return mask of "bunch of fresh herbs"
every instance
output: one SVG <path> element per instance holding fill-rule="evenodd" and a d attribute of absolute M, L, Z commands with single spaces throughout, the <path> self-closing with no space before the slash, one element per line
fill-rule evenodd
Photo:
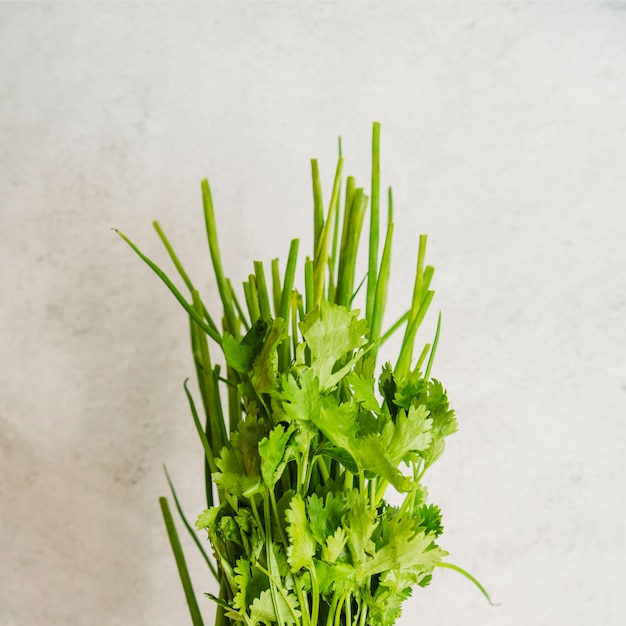
<path fill-rule="evenodd" d="M 430 376 L 441 325 L 439 321 L 432 346 L 427 344 L 414 362 L 415 337 L 431 302 L 433 268 L 425 264 L 426 236 L 420 235 L 412 297 L 405 314 L 384 333 L 383 326 L 394 227 L 391 189 L 388 195 L 386 230 L 380 251 L 379 124 L 373 124 L 371 197 L 348 176 L 343 191 L 341 150 L 328 207 L 325 211 L 317 162 L 312 160 L 314 220 L 313 252 L 303 265 L 303 291 L 296 286 L 299 240 L 292 240 L 283 274 L 275 258 L 268 274 L 259 260 L 243 285 L 244 307 L 222 268 L 210 188 L 206 179 L 202 184 L 205 223 L 215 276 L 223 307 L 220 326 L 208 311 L 158 223 L 153 224 L 191 296 L 188 300 L 167 276 L 122 233 L 118 233 L 159 276 L 189 314 L 192 351 L 203 409 L 198 409 L 185 383 L 190 409 L 204 451 L 207 509 L 197 517 L 196 530 L 207 530 L 216 564 L 209 558 L 184 515 L 170 480 L 175 504 L 219 585 L 216 626 L 232 625 L 383 626 L 394 624 L 414 585 L 427 586 L 436 567 L 453 568 L 483 587 L 465 571 L 442 560 L 448 555 L 437 543 L 443 529 L 440 508 L 428 502 L 422 477 L 442 454 L 446 437 L 457 430 L 457 422 L 442 384 Z M 161 507 L 194 625 L 203 624 L 167 499 L 161 498 Z M 377 374 L 376 352 L 389 336 L 405 328 L 397 362 L 384 364 Z M 366 277 L 356 285 L 357 253 L 369 201 L 369 240 Z M 400 506 L 391 506 L 384 498 L 389 486 L 404 496 Z M 211 352 L 216 348 L 223 353 L 225 369 L 215 362 Z M 352 306 L 357 298 L 363 300 L 364 313 Z"/>

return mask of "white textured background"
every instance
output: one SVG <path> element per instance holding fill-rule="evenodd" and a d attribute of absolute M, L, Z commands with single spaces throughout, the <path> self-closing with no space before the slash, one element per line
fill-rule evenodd
<path fill-rule="evenodd" d="M 336 137 L 342 134 L 347 171 L 367 186 L 371 121 L 382 121 L 382 182 L 394 185 L 397 231 L 389 321 L 407 307 L 418 233 L 427 232 L 443 329 L 435 372 L 447 386 L 462 427 L 427 481 L 446 518 L 443 544 L 456 562 L 477 574 L 501 605 L 492 609 L 466 580 L 449 571 L 437 572 L 433 584 L 410 600 L 401 624 L 508 626 L 616 626 L 626 623 L 624 568 L 626 553 L 626 3 L 462 3 L 1 4 L 0 9 L 0 559 L 0 624 L 4 626 L 170 626 L 190 623 L 156 499 L 167 491 L 160 464 L 167 462 L 191 518 L 202 508 L 201 458 L 180 382 L 191 373 L 185 313 L 109 227 L 118 227 L 169 268 L 150 222 L 158 217 L 208 298 L 216 300 L 202 233 L 200 178 L 211 177 L 227 271 L 237 282 L 247 276 L 254 258 L 286 257 L 290 237 L 301 235 L 306 253 L 311 211 L 309 157 L 320 157 L 328 197 L 336 156 Z M 197 591 L 214 590 L 186 540 Z M 208 618 L 213 606 L 201 599 Z"/>

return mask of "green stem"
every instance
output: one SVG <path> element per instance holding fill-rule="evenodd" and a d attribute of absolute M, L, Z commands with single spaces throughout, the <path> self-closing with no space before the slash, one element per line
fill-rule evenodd
<path fill-rule="evenodd" d="M 418 252 L 418 256 L 415 281 L 412 299 L 411 311 L 402 344 L 401 352 L 397 364 L 395 373 L 400 376 L 405 376 L 410 369 L 416 333 L 419 326 L 418 317 L 423 317 L 428 307 L 429 300 L 427 304 L 424 299 L 424 264 L 426 249 L 427 239 L 426 235 L 420 235 Z"/>
<path fill-rule="evenodd" d="M 380 183 L 380 123 L 375 122 L 373 126 L 372 147 L 372 167 L 370 229 L 369 242 L 368 275 L 368 279 L 366 303 L 366 318 L 371 321 L 373 313 L 375 301 L 378 267 L 379 227 L 379 205 Z"/>
<path fill-rule="evenodd" d="M 428 354 L 431 347 L 431 344 L 427 343 L 424 347 L 416 364 L 415 369 L 419 371 L 425 359 Z"/>
<path fill-rule="evenodd" d="M 209 325 L 205 321 L 193 308 L 163 271 L 159 267 L 140 251 L 138 247 L 127 237 L 121 231 L 114 229 L 115 231 L 135 252 L 153 271 L 160 278 L 187 312 L 209 336 L 221 345 L 221 335 Z"/>
<path fill-rule="evenodd" d="M 175 490 L 174 486 L 165 465 L 163 467 L 175 504 L 176 508 L 183 523 L 203 557 L 212 574 L 216 580 L 219 580 L 218 572 L 206 553 L 200 542 L 196 531 L 188 521 L 183 511 Z"/>
<path fill-rule="evenodd" d="M 318 622 L 319 614 L 319 609 L 320 595 L 318 582 L 314 565 L 308 568 L 311 576 L 312 594 L 312 601 L 311 624 L 313 626 L 317 626 Z"/>
<path fill-rule="evenodd" d="M 243 282 L 244 294 L 250 317 L 252 323 L 254 323 L 261 315 L 256 282 L 256 277 L 252 274 L 250 274 L 247 282 Z"/>
<path fill-rule="evenodd" d="M 321 179 L 320 179 L 318 163 L 316 159 L 312 159 L 311 161 L 314 207 L 314 250 L 316 250 L 320 240 L 324 224 L 323 201 L 322 196 Z"/>
<path fill-rule="evenodd" d="M 288 327 L 290 313 L 292 314 L 294 322 L 292 325 L 292 337 L 294 342 L 293 353 L 295 356 L 295 348 L 297 333 L 297 309 L 293 307 L 293 303 L 294 289 L 293 288 L 299 244 L 299 239 L 294 239 L 291 243 L 285 274 L 280 301 L 276 310 L 276 315 L 284 320 Z M 279 350 L 279 371 L 283 372 L 287 369 L 290 359 L 290 341 L 288 336 L 281 343 Z"/>
<path fill-rule="evenodd" d="M 157 221 L 153 221 L 153 225 L 156 231 L 179 274 L 185 283 L 190 292 L 196 291 L 193 284 L 182 265 L 168 239 Z M 202 309 L 202 314 L 210 326 L 214 329 L 216 333 L 219 333 L 218 328 L 206 309 L 203 304 Z"/>
<path fill-rule="evenodd" d="M 330 476 L 325 460 L 321 456 L 317 456 L 317 466 L 323 481 L 325 485 L 330 477 Z"/>
<path fill-rule="evenodd" d="M 223 304 L 226 321 L 227 329 L 231 334 L 237 338 L 240 336 L 239 325 L 237 324 L 230 292 L 227 286 L 222 267 L 221 257 L 218 242 L 214 211 L 210 187 L 207 179 L 204 179 L 201 184 L 202 190 L 205 223 L 210 252 L 219 293 Z"/>
<path fill-rule="evenodd" d="M 387 288 L 390 270 L 391 247 L 394 227 L 393 222 L 389 222 L 382 255 L 380 271 L 378 277 L 373 311 L 370 320 L 370 341 L 376 341 L 380 335 L 387 295 Z M 371 358 L 375 359 L 377 350 L 375 346 L 370 354 Z"/>
<path fill-rule="evenodd" d="M 337 609 L 339 601 L 339 596 L 338 592 L 334 592 L 333 597 L 332 595 L 332 600 L 326 623 L 326 626 L 333 626 L 333 622 L 337 623 L 336 622 Z"/>
<path fill-rule="evenodd" d="M 204 429 L 201 423 L 191 394 L 187 386 L 188 382 L 188 378 L 184 382 L 184 390 L 188 400 L 194 423 L 205 453 L 205 456 L 210 466 L 212 473 L 217 472 L 217 467 L 215 463 L 215 459 Z"/>
<path fill-rule="evenodd" d="M 262 572 L 270 581 L 276 588 L 285 602 L 293 618 L 295 626 L 300 626 L 300 622 L 295 611 L 289 602 L 287 596 L 278 579 L 270 572 L 262 566 L 257 562 L 253 565 Z M 278 610 L 277 612 L 277 618 L 279 615 Z M 282 620 L 279 622 L 282 623 Z"/>
<path fill-rule="evenodd" d="M 261 521 L 257 506 L 254 500 L 254 495 L 250 499 L 250 503 L 254 519 L 255 519 L 261 537 L 265 540 L 265 536 L 264 527 Z"/>
<path fill-rule="evenodd" d="M 272 302 L 274 310 L 274 317 L 280 317 L 280 306 L 282 295 L 282 291 L 279 267 L 279 258 L 274 258 L 271 262 L 272 288 Z"/>
<path fill-rule="evenodd" d="M 264 269 L 261 261 L 254 261 L 255 274 L 260 308 L 260 312 L 261 316 L 264 320 L 268 320 L 272 318 L 269 295 Z"/>
<path fill-rule="evenodd" d="M 285 547 L 289 545 L 288 539 L 285 534 L 284 524 L 279 515 L 275 494 L 273 489 L 269 489 L 269 492 L 272 509 L 281 538 L 282 543 Z"/>
<path fill-rule="evenodd" d="M 336 300 L 339 305 L 349 306 L 354 288 L 354 278 L 357 254 L 362 227 L 368 199 L 361 188 L 354 190 L 354 179 L 350 176 L 347 183 L 346 198 L 346 207 L 339 260 L 337 286 L 337 295 Z"/>
<path fill-rule="evenodd" d="M 456 565 L 450 563 L 444 562 L 439 562 L 435 565 L 438 567 L 450 569 L 459 573 L 465 577 L 473 583 L 481 592 L 487 600 L 491 606 L 498 606 L 493 603 L 487 591 L 477 579 L 468 572 L 462 568 Z"/>
<path fill-rule="evenodd" d="M 228 626 L 230 621 L 225 615 L 225 607 L 219 601 L 217 604 L 215 626 Z M 226 597 L 227 585 L 224 577 L 222 574 L 220 581 L 220 587 L 219 600 L 226 602 Z"/>
<path fill-rule="evenodd" d="M 330 240 L 331 230 L 334 224 L 334 216 L 338 206 L 341 175 L 343 164 L 343 158 L 340 158 L 337 165 L 331 198 L 327 218 L 324 224 L 315 252 L 313 263 L 314 295 L 314 306 L 319 305 L 324 296 L 324 280 L 329 256 L 328 251 Z"/>
<path fill-rule="evenodd" d="M 294 282 L 299 244 L 299 239 L 294 239 L 291 243 L 288 257 L 280 303 L 280 307 L 276 315 L 287 321 Z"/>
<path fill-rule="evenodd" d="M 284 622 L 280 605 L 278 601 L 277 593 L 279 585 L 273 571 L 274 557 L 272 550 L 272 523 L 270 515 L 270 506 L 268 497 L 264 497 L 263 501 L 265 528 L 265 543 L 266 557 L 269 571 L 265 572 L 270 580 L 270 591 L 275 612 L 279 626 L 284 626 Z M 291 606 L 285 597 L 288 606 Z M 257 565 L 260 569 L 262 567 Z"/>
<path fill-rule="evenodd" d="M 336 608 L 335 615 L 335 622 L 334 626 L 341 626 L 341 615 L 347 595 L 347 593 L 341 596 Z"/>
<path fill-rule="evenodd" d="M 246 331 L 250 330 L 250 325 L 246 318 L 245 314 L 238 299 L 236 295 L 230 279 L 226 279 L 229 291 L 233 302 L 240 320 Z"/>
<path fill-rule="evenodd" d="M 364 601 L 361 605 L 362 609 L 360 621 L 360 626 L 365 626 L 368 610 L 368 606 Z"/>
<path fill-rule="evenodd" d="M 297 467 L 298 481 L 298 491 L 304 498 L 307 493 L 310 476 L 309 455 L 308 450 L 304 450 L 302 454 L 302 463 L 298 463 Z"/>
<path fill-rule="evenodd" d="M 311 618 L 309 612 L 307 597 L 307 594 L 303 593 L 300 585 L 297 582 L 294 587 L 297 595 L 302 615 L 303 621 L 303 626 L 317 626 L 315 625 L 311 625 Z"/>
<path fill-rule="evenodd" d="M 379 483 L 377 484 L 375 508 L 384 496 L 389 483 L 386 479 L 381 479 Z"/>
<path fill-rule="evenodd" d="M 177 566 L 180 578 L 184 591 L 191 617 L 194 626 L 203 626 L 203 621 L 195 595 L 180 542 L 169 507 L 167 498 L 161 497 L 159 500 L 164 521 Z"/>
<path fill-rule="evenodd" d="M 438 317 L 438 319 L 435 336 L 429 358 L 426 370 L 424 377 L 427 382 L 430 378 L 430 374 L 439 340 L 441 324 L 441 311 Z"/>
<path fill-rule="evenodd" d="M 313 261 L 307 258 L 304 268 L 305 272 L 305 312 L 307 313 L 311 311 L 315 305 L 314 282 L 314 272 Z"/>
<path fill-rule="evenodd" d="M 340 224 L 339 196 L 337 202 L 338 205 L 335 214 L 333 233 L 333 239 L 331 248 L 331 252 L 328 263 L 329 283 L 328 296 L 328 300 L 333 303 L 336 303 L 336 276 L 335 271 L 338 265 L 337 258 L 338 237 Z M 339 188 L 338 194 L 340 194 L 340 190 Z"/>
<path fill-rule="evenodd" d="M 292 343 L 293 354 L 295 356 L 298 342 L 298 302 L 300 295 L 294 290 L 291 297 L 291 309 Z"/>
<path fill-rule="evenodd" d="M 227 365 L 227 378 L 229 382 L 227 387 L 228 391 L 229 426 L 230 432 L 235 432 L 237 426 L 241 420 L 242 413 L 241 404 L 241 398 L 237 384 L 239 379 L 238 373 L 234 369 Z"/>
<path fill-rule="evenodd" d="M 433 291 L 428 291 L 420 306 L 418 313 L 411 323 L 407 327 L 406 333 L 403 342 L 400 355 L 394 373 L 398 377 L 403 377 L 407 375 L 410 370 L 413 348 L 415 341 L 415 337 L 420 326 L 427 312 L 434 293 Z"/>
<path fill-rule="evenodd" d="M 213 456 L 217 457 L 228 439 L 224 421 L 218 386 L 212 366 L 206 335 L 201 331 L 192 319 L 192 332 L 195 327 L 196 332 L 192 334 L 192 341 L 200 359 L 200 368 L 197 368 L 197 375 L 203 401 L 211 439 Z M 202 306 L 198 292 L 194 290 L 192 294 L 193 304 L 196 311 L 201 312 Z"/>

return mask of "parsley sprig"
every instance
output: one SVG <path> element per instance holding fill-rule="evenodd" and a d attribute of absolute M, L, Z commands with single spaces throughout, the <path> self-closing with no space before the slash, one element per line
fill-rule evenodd
<path fill-rule="evenodd" d="M 433 268 L 425 264 L 426 235 L 420 236 L 412 298 L 407 311 L 388 331 L 382 333 L 394 227 L 392 193 L 388 192 L 388 214 L 384 238 L 380 230 L 380 125 L 373 124 L 371 198 L 348 176 L 343 193 L 341 150 L 328 207 L 324 207 L 317 161 L 312 161 L 314 221 L 313 256 L 305 258 L 302 274 L 297 275 L 299 240 L 292 240 L 283 274 L 275 258 L 268 275 L 259 260 L 243 286 L 243 306 L 223 271 L 209 183 L 201 182 L 208 245 L 222 305 L 221 329 L 211 316 L 158 223 L 153 224 L 191 296 L 185 298 L 171 279 L 123 234 L 118 233 L 158 275 L 189 315 L 191 344 L 202 406 L 199 410 L 185 382 L 185 391 L 204 453 L 207 508 L 196 520 L 196 530 L 207 530 L 215 566 L 184 515 L 168 474 L 175 505 L 220 586 L 216 626 L 232 625 L 361 626 L 392 626 L 401 612 L 401 606 L 415 585 L 427 586 L 436 567 L 447 567 L 462 573 L 484 590 L 469 573 L 443 560 L 448 554 L 437 544 L 443 529 L 440 508 L 429 503 L 422 477 L 443 452 L 446 438 L 457 430 L 457 421 L 442 384 L 430 376 L 440 330 L 440 317 L 433 345 L 427 344 L 414 364 L 414 339 L 431 303 Z M 203 624 L 167 499 L 161 497 L 161 507 L 194 625 Z M 368 201 L 371 208 L 365 289 L 365 316 L 353 306 L 362 284 L 356 284 L 356 262 Z M 376 359 L 379 346 L 404 325 L 405 331 L 396 364 L 386 363 L 377 375 Z M 392 507 L 384 498 L 389 487 L 404 495 L 401 505 Z M 225 372 L 210 356 L 216 348 L 224 354 Z M 296 278 L 303 280 L 304 290 L 296 287 Z"/>

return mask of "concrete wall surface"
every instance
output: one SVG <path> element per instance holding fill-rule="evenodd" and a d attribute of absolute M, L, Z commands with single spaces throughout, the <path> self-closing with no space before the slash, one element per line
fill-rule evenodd
<path fill-rule="evenodd" d="M 171 267 L 150 222 L 158 218 L 211 307 L 219 303 L 203 234 L 200 179 L 211 180 L 226 271 L 238 285 L 252 269 L 252 259 L 286 258 L 291 237 L 301 236 L 302 254 L 311 254 L 310 157 L 318 157 L 328 200 L 341 134 L 347 171 L 368 187 L 372 121 L 382 122 L 382 185 L 393 185 L 396 229 L 387 325 L 409 306 L 418 235 L 427 232 L 437 294 L 420 342 L 431 340 L 439 308 L 444 313 L 434 376 L 444 381 L 461 426 L 425 483 L 444 514 L 443 548 L 484 583 L 499 606 L 491 608 L 468 581 L 449 570 L 437 571 L 430 587 L 415 592 L 398 624 L 509 626 L 617 626 L 626 623 L 623 571 L 626 543 L 626 2 L 445 2 L 1 3 L 0 19 L 0 626 L 167 626 L 191 623 L 156 501 L 168 491 L 160 464 L 166 463 L 191 519 L 203 508 L 202 458 L 181 386 L 192 373 L 186 316 L 175 300 L 110 228 L 122 229 L 164 267 Z M 207 625 L 215 608 L 200 592 L 216 590 L 185 535 L 184 544 Z"/>

